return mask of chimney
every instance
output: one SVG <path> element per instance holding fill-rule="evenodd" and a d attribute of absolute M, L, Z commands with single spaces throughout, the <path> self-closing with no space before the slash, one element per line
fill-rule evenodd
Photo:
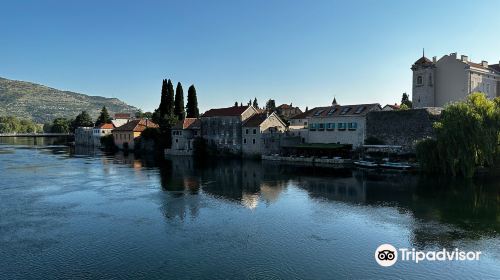
<path fill-rule="evenodd" d="M 450 56 L 456 59 L 457 57 L 457 53 L 455 52 L 456 53 L 451 53 Z"/>
<path fill-rule="evenodd" d="M 466 55 L 461 55 L 461 61 L 464 62 L 468 62 L 468 56 Z"/>
<path fill-rule="evenodd" d="M 488 62 L 483 60 L 481 63 L 482 66 L 486 68 L 488 68 Z"/>
<path fill-rule="evenodd" d="M 433 63 L 436 63 L 437 61 L 437 57 L 435 56 L 434 55 L 432 59 Z"/>

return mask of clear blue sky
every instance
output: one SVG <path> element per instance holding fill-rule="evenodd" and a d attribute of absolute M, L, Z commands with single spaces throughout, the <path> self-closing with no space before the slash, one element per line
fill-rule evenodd
<path fill-rule="evenodd" d="M 262 106 L 271 96 L 279 104 L 292 102 L 302 108 L 329 104 L 335 95 L 340 104 L 378 102 L 382 104 L 399 102 L 402 92 L 411 92 L 411 64 L 420 57 L 424 46 L 428 57 L 445 55 L 452 52 L 465 53 L 473 60 L 499 63 L 500 57 L 500 1 L 297 1 L 273 0 L 251 1 L 88 1 L 2 0 L 0 4 L 0 76 L 12 79 L 32 81 L 60 89 L 118 98 L 145 110 L 151 110 L 158 106 L 162 78 L 169 78 L 184 85 L 185 93 L 189 84 L 195 84 L 201 111 L 214 107 L 230 106 L 236 101 L 246 102 L 256 96 Z"/>

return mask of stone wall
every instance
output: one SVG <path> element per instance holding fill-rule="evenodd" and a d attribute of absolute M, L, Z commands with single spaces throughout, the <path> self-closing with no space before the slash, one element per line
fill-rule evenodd
<path fill-rule="evenodd" d="M 371 112 L 367 114 L 366 125 L 366 138 L 375 138 L 381 141 L 386 145 L 398 145 L 402 146 L 402 152 L 407 153 L 414 153 L 416 141 L 420 140 L 427 137 L 436 137 L 432 126 L 435 121 L 439 120 L 441 112 L 441 108 L 424 108 L 398 111 L 387 111 Z"/>

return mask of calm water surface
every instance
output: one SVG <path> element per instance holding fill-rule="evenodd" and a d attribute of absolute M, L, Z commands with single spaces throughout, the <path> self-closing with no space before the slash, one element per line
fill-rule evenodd
<path fill-rule="evenodd" d="M 109 156 L 86 150 L 73 150 L 53 140 L 14 139 L 0 139 L 0 204 L 0 279 L 191 279 L 195 278 L 220 279 L 234 278 L 241 279 L 397 279 L 500 279 L 500 182 L 496 179 L 485 179 L 467 182 L 419 177 L 414 175 L 352 171 L 339 172 L 253 161 L 214 161 L 202 166 L 189 158 L 177 158 L 163 162 L 121 154 Z M 481 261 L 424 262 L 420 263 L 399 262 L 388 268 L 381 267 L 374 261 L 374 251 L 382 243 L 422 250 L 455 249 L 482 251 Z"/>

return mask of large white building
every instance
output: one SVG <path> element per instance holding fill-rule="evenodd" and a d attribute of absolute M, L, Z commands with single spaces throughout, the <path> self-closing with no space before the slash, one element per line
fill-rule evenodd
<path fill-rule="evenodd" d="M 431 107 L 442 107 L 449 103 L 465 99 L 470 93 L 477 92 L 485 93 L 488 97 L 492 98 L 500 96 L 500 65 L 496 64 L 490 65 L 486 60 L 479 63 L 475 63 L 469 60 L 468 56 L 464 55 L 458 58 L 456 53 L 444 56 L 438 60 L 434 57 L 432 61 L 424 56 L 423 56 L 414 63 L 411 68 L 413 72 L 413 88 L 412 100 L 414 108 Z"/>

